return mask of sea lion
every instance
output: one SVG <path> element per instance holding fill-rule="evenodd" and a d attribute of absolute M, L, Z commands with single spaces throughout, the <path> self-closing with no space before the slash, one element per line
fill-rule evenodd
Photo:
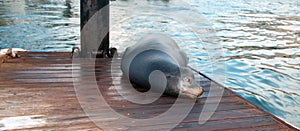
<path fill-rule="evenodd" d="M 158 88 L 156 87 L 151 87 L 151 85 L 163 84 L 164 80 L 158 81 L 156 79 L 155 84 L 151 83 L 153 78 L 150 77 L 152 72 L 157 71 L 161 71 L 164 75 L 166 82 L 166 86 L 164 90 L 164 94 L 172 96 L 177 96 L 180 94 L 192 98 L 196 98 L 202 94 L 203 90 L 201 86 L 197 83 L 196 83 L 194 75 L 191 69 L 187 67 L 188 62 L 188 58 L 186 54 L 182 51 L 180 49 L 174 40 L 164 35 L 152 34 L 142 39 L 136 44 L 126 49 L 122 57 L 121 64 L 121 69 L 123 73 L 132 84 L 139 87 L 149 90 L 151 88 Z"/>

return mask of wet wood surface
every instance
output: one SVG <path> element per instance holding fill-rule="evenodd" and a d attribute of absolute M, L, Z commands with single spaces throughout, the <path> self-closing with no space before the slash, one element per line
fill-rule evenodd
<path fill-rule="evenodd" d="M 176 99 L 172 97 L 164 96 L 152 103 L 143 105 L 139 104 L 134 104 L 126 100 L 115 91 L 114 88 L 132 88 L 130 84 L 125 82 L 118 67 L 120 64 L 118 59 L 112 67 L 111 59 L 86 60 L 84 63 L 74 65 L 70 53 L 53 53 L 25 52 L 21 54 L 21 58 L 9 59 L 5 63 L 1 64 L 0 71 L 0 130 L 101 130 L 86 114 L 83 110 L 76 96 L 73 80 L 80 77 L 82 71 L 87 72 L 93 72 L 96 77 L 89 75 L 85 75 L 82 81 L 86 82 L 86 90 L 89 90 L 89 83 L 96 82 L 99 89 L 107 102 L 114 110 L 123 115 L 131 118 L 144 119 L 153 117 L 165 112 L 170 108 Z M 197 77 L 198 82 L 204 87 L 205 93 L 197 99 L 192 109 L 184 120 L 172 130 L 297 130 L 279 119 L 264 111 L 224 87 L 224 93 L 219 94 L 217 88 L 221 86 L 199 75 Z M 199 116 L 203 111 L 204 105 L 217 105 L 218 105 L 212 116 L 203 124 L 199 124 Z M 148 123 L 147 127 L 164 130 L 169 123 L 167 123 L 155 124 Z M 143 128 L 136 125 L 136 127 L 123 128 L 126 130 L 133 130 Z M 126 95 L 134 97 L 134 93 L 127 92 Z M 105 109 L 98 108 L 97 111 L 105 113 Z M 114 77 L 117 83 L 112 83 L 112 77 Z M 86 96 L 87 98 L 91 99 L 95 96 Z"/>

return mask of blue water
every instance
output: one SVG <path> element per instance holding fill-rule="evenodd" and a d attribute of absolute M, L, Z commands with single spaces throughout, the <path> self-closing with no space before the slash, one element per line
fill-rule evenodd
<path fill-rule="evenodd" d="M 260 0 L 220 0 L 216 1 L 204 0 L 187 0 L 183 1 L 175 0 L 170 1 L 166 0 L 149 0 L 147 1 L 129 0 L 127 1 L 117 1 L 111 2 L 111 15 L 113 20 L 111 22 L 111 41 L 112 45 L 118 47 L 121 53 L 128 46 L 134 44 L 143 36 L 150 32 L 153 33 L 157 32 L 167 34 L 178 42 L 180 47 L 187 51 L 190 58 L 190 65 L 214 79 L 212 68 L 217 72 L 221 68 L 226 71 L 223 75 L 227 79 L 224 81 L 218 81 L 245 98 L 269 112 L 286 121 L 300 128 L 300 36 L 300 12 L 299 8 L 300 2 L 295 0 L 282 1 L 276 0 L 258 1 Z M 217 61 L 212 63 L 211 53 L 209 53 L 208 48 L 213 48 L 215 52 L 224 52 L 223 55 L 216 57 Z M 163 14 L 166 11 L 172 12 L 183 11 L 186 15 L 179 16 L 175 13 L 168 15 Z M 190 22 L 188 18 L 194 18 L 199 21 L 195 23 Z M 196 36 L 201 36 L 201 42 Z M 216 48 L 221 45 L 222 49 Z"/>
<path fill-rule="evenodd" d="M 300 4 L 299 0 L 288 0 L 284 1 L 274 0 L 258 1 L 260 0 L 218 0 L 214 1 L 206 0 L 186 0 L 182 1 L 176 0 L 119 0 L 115 1 L 111 1 L 111 45 L 118 48 L 121 53 L 128 46 L 135 43 L 143 36 L 150 32 L 155 32 L 166 33 L 178 42 L 180 47 L 187 51 L 190 58 L 190 65 L 202 72 L 214 78 L 212 67 L 217 71 L 224 68 L 226 72 L 221 74 L 226 79 L 218 82 L 223 84 L 245 98 L 269 112 L 294 125 L 300 128 L 300 32 L 300 12 L 299 8 Z M 33 51 L 70 51 L 74 45 L 79 45 L 79 0 L 39 0 L 35 1 L 25 0 L 0 0 L 0 48 L 17 47 Z M 174 12 L 181 11 L 187 15 L 171 16 L 160 14 L 163 12 Z M 215 57 L 216 61 L 212 62 L 212 55 L 216 51 L 223 55 Z M 189 18 L 196 19 L 194 23 L 189 20 Z"/>
<path fill-rule="evenodd" d="M 0 0 L 0 48 L 16 47 L 21 48 L 28 50 L 35 51 L 70 51 L 73 46 L 79 44 L 80 27 L 80 5 L 80 0 Z"/>

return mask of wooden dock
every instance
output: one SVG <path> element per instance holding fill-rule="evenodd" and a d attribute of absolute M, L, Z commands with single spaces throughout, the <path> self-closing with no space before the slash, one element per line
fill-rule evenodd
<path fill-rule="evenodd" d="M 21 54 L 21 58 L 10 59 L 1 65 L 0 70 L 0 130 L 100 130 L 102 129 L 92 122 L 82 109 L 77 99 L 73 83 L 73 77 L 77 75 L 72 73 L 72 61 L 70 53 L 53 53 L 25 52 Z M 205 93 L 200 97 L 197 100 L 191 111 L 185 119 L 172 130 L 268 130 L 297 130 L 283 121 L 266 112 L 229 90 L 225 88 L 220 101 L 216 110 L 208 121 L 203 124 L 198 124 L 199 115 L 205 104 L 213 104 L 217 103 L 220 96 L 212 95 L 208 96 L 207 92 L 213 92 L 215 87 L 220 85 L 200 77 L 200 84 L 204 87 Z M 121 114 L 136 118 L 146 118 L 160 114 L 166 111 L 174 102 L 175 98 L 164 96 L 155 102 L 148 105 L 138 105 L 127 101 L 110 89 L 112 82 L 110 69 L 113 69 L 110 64 L 111 59 L 100 59 L 95 62 L 95 67 L 89 66 L 89 62 L 79 66 L 85 66 L 88 72 L 90 67 L 95 69 L 96 79 L 102 94 L 113 108 Z M 160 127 L 164 131 L 165 122 L 158 125 L 148 125 L 148 127 Z M 130 86 L 130 84 L 121 84 L 117 86 Z M 87 75 L 87 82 L 92 81 Z M 125 130 L 132 130 L 136 128 L 129 128 Z M 91 98 L 94 96 L 86 96 Z"/>

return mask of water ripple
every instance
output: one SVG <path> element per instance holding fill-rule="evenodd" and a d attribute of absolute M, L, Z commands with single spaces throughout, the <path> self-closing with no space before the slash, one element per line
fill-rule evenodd
<path fill-rule="evenodd" d="M 222 0 L 214 1 L 204 0 L 200 1 L 192 0 L 185 1 L 194 7 L 212 23 L 206 25 L 212 26 L 215 30 L 218 37 L 218 43 L 222 44 L 226 55 L 218 58 L 218 61 L 226 60 L 227 71 L 224 75 L 228 78 L 224 85 L 233 90 L 245 98 L 273 114 L 296 126 L 300 127 L 299 114 L 300 107 L 299 104 L 300 99 L 299 95 L 300 89 L 300 30 L 299 2 L 293 0 L 283 2 L 279 0 L 269 0 L 265 1 L 251 0 L 234 0 L 228 1 Z M 132 34 L 139 34 L 139 30 L 148 31 L 153 30 L 153 28 L 160 29 L 171 32 L 175 38 L 189 40 L 180 46 L 189 52 L 190 59 L 190 65 L 196 68 L 207 75 L 211 75 L 211 69 L 215 65 L 211 65 L 209 55 L 205 48 L 210 41 L 204 41 L 200 42 L 193 39 L 187 30 L 182 30 L 183 26 L 170 20 L 163 18 L 159 18 L 160 23 L 155 21 L 158 18 L 152 19 L 143 18 L 139 21 L 132 19 L 119 25 L 121 25 L 113 38 L 118 38 L 118 41 L 112 40 L 116 46 L 120 46 L 123 42 L 128 43 L 135 41 L 136 38 L 131 39 L 127 36 L 135 36 Z M 130 8 L 131 1 L 114 1 L 111 9 L 114 20 L 127 15 L 120 13 Z M 169 7 L 179 1 L 175 0 L 168 3 L 156 3 L 158 11 L 163 8 L 172 11 Z M 150 6 L 155 10 L 156 6 Z"/>
<path fill-rule="evenodd" d="M 300 2 L 296 0 L 283 1 L 281 0 L 268 0 L 264 1 L 254 0 L 220 0 L 216 1 L 204 0 L 184 0 L 211 22 L 199 20 L 199 23 L 192 25 L 185 25 L 185 23 L 180 23 L 167 16 L 154 15 L 144 15 L 133 17 L 128 16 L 144 10 L 158 10 L 163 12 L 174 11 L 184 11 L 189 17 L 190 12 L 196 12 L 183 6 L 174 6 L 181 5 L 183 1 L 175 0 L 170 1 L 168 0 L 128 1 L 118 0 L 116 1 L 111 1 L 111 14 L 113 29 L 110 36 L 112 45 L 118 48 L 121 53 L 128 46 L 135 43 L 142 36 L 150 32 L 158 32 L 169 33 L 180 45 L 188 54 L 190 58 L 190 65 L 209 76 L 212 72 L 212 68 L 218 68 L 215 63 L 226 61 L 226 65 L 227 71 L 225 75 L 228 79 L 223 84 L 250 101 L 271 113 L 296 126 L 300 127 L 300 108 L 299 104 L 300 98 L 300 16 Z M 71 47 L 79 44 L 79 0 L 66 0 L 36 1 L 14 0 L 7 0 L 4 2 L 0 0 L 0 48 L 6 48 L 12 46 L 34 51 L 70 51 Z M 218 57 L 216 62 L 212 64 L 208 54 L 216 50 L 207 50 L 206 46 L 212 46 L 214 42 L 224 46 L 225 56 Z M 196 27 L 203 30 L 197 32 L 203 38 L 202 42 L 196 39 L 194 33 L 186 27 Z M 143 8 L 135 8 L 141 2 L 148 2 Z M 217 35 L 217 39 L 212 36 L 211 34 Z M 214 31 L 209 28 L 206 27 L 213 27 Z M 133 12 L 128 12 L 134 8 Z M 218 41 L 211 42 L 215 39 Z M 121 21 L 125 18 L 129 19 Z"/>
<path fill-rule="evenodd" d="M 12 47 L 23 48 L 27 50 L 36 51 L 70 51 L 73 46 L 79 44 L 80 23 L 79 16 L 79 8 L 80 0 L 68 0 L 64 1 L 60 0 L 42 1 L 9 0 L 7 1 L 0 1 L 0 48 L 5 48 Z"/>

